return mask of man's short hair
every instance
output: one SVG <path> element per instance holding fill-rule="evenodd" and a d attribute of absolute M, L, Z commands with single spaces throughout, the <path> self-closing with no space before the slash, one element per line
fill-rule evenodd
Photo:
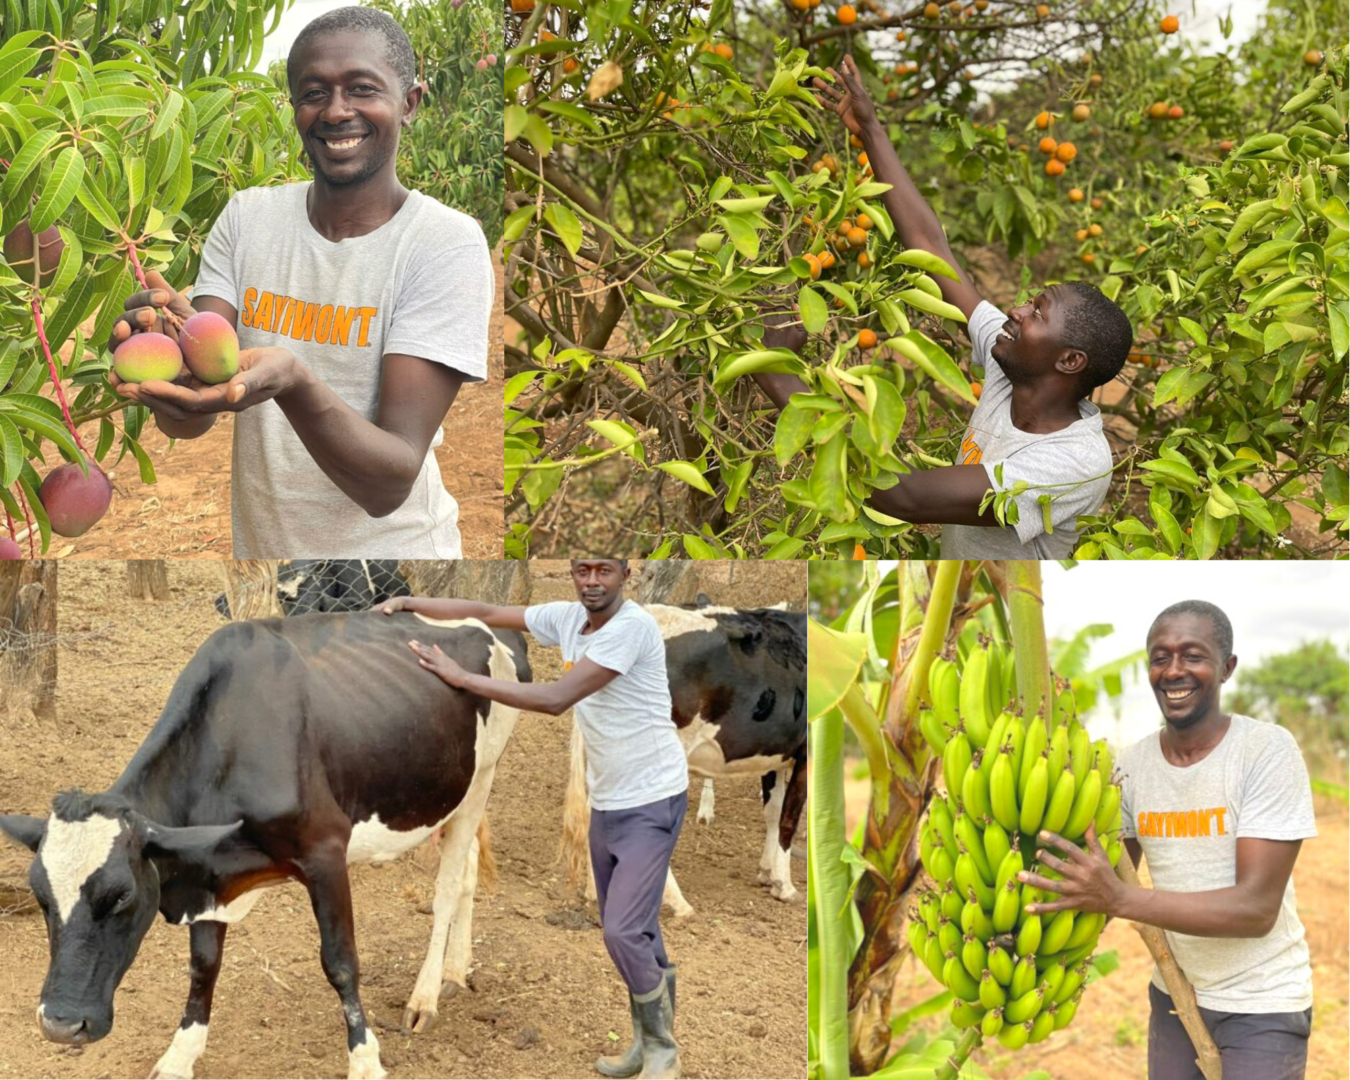
<path fill-rule="evenodd" d="M 609 560 L 607 561 L 614 561 L 620 564 L 622 567 L 627 568 L 629 560 L 625 558 Z M 590 561 L 584 558 L 572 558 L 571 562 L 584 561 Z"/>
<path fill-rule="evenodd" d="M 1233 632 L 1231 623 L 1224 611 L 1214 604 L 1200 600 L 1186 600 L 1171 605 L 1157 615 L 1150 627 L 1146 640 L 1151 640 L 1159 624 L 1175 616 L 1192 615 L 1208 619 L 1213 628 L 1215 642 L 1221 655 L 1221 662 L 1225 664 L 1232 654 L 1233 642 Z"/>
<path fill-rule="evenodd" d="M 293 42 L 288 55 L 287 74 L 289 87 L 293 90 L 298 72 L 295 62 L 295 57 L 317 37 L 330 33 L 349 31 L 375 31 L 384 39 L 386 60 L 397 76 L 401 93 L 406 93 L 416 81 L 416 62 L 409 38 L 398 22 L 385 12 L 366 7 L 351 6 L 336 9 L 322 15 L 305 25 Z"/>
<path fill-rule="evenodd" d="M 1095 388 L 1108 382 L 1118 375 L 1128 357 L 1133 339 L 1132 327 L 1124 311 L 1092 284 L 1076 281 L 1064 283 L 1059 287 L 1071 293 L 1072 302 L 1066 306 L 1064 318 L 1066 339 L 1070 346 L 1083 350 L 1087 357 L 1087 362 L 1080 376 L 1079 389 L 1082 396 L 1088 396 Z"/>

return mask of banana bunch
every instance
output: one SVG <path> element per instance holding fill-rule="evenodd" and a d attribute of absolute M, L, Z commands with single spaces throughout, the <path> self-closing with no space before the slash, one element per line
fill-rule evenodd
<path fill-rule="evenodd" d="M 1025 913 L 1026 905 L 1057 898 L 1017 879 L 1023 869 L 1054 880 L 1058 873 L 1023 856 L 1035 851 L 1042 828 L 1079 842 L 1093 824 L 1114 867 L 1120 856 L 1120 788 L 1113 778 L 1114 760 L 1104 739 L 1093 743 L 1075 715 L 1074 696 L 1067 683 L 1058 680 L 1049 723 L 1040 713 L 1029 722 L 1005 703 L 1014 693 L 1011 650 L 982 639 L 959 669 L 951 656 L 935 658 L 928 683 L 932 708 L 921 710 L 920 729 L 941 759 L 944 794 L 934 794 L 920 832 L 920 858 L 934 886 L 920 893 L 907 930 L 912 951 L 955 996 L 951 1019 L 961 1029 L 979 1024 L 984 1035 L 1012 1049 L 1040 1041 L 1072 1022 L 1106 916 L 1068 910 L 1043 917 Z"/>

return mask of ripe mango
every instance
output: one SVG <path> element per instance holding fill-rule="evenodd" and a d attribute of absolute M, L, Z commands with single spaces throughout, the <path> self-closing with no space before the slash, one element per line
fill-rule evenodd
<path fill-rule="evenodd" d="M 34 237 L 27 218 L 18 224 L 4 239 L 3 252 L 5 260 L 18 276 L 31 285 L 35 283 L 36 269 L 34 263 Z M 65 246 L 57 226 L 53 225 L 47 229 L 37 238 L 41 269 L 41 286 L 49 285 L 55 275 L 59 260 Z"/>
<path fill-rule="evenodd" d="M 11 538 L 0 538 L 0 560 L 15 560 L 22 559 L 23 555 L 19 546 Z"/>
<path fill-rule="evenodd" d="M 78 463 L 69 463 L 52 470 L 44 480 L 39 491 L 39 498 L 49 517 L 52 531 L 64 537 L 79 537 L 101 519 L 109 508 L 113 491 L 111 481 L 95 462 L 89 461 L 87 478 Z"/>
<path fill-rule="evenodd" d="M 171 381 L 181 372 L 183 358 L 178 345 L 166 335 L 155 332 L 142 332 L 134 334 L 116 348 L 113 357 L 113 367 L 120 379 L 130 383 L 140 383 L 152 380 Z"/>
<path fill-rule="evenodd" d="M 239 369 L 239 345 L 236 333 L 227 319 L 213 312 L 198 312 L 185 321 L 179 334 L 179 340 L 184 360 L 192 374 L 201 382 L 213 385 L 228 381 Z"/>

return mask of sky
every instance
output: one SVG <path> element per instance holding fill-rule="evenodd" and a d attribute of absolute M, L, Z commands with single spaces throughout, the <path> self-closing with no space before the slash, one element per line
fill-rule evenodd
<path fill-rule="evenodd" d="M 316 18 L 336 8 L 352 5 L 352 0 L 298 0 L 283 14 L 277 30 L 265 39 L 263 57 L 254 70 L 265 74 L 270 65 L 278 59 L 285 59 L 292 43 L 303 27 Z"/>
<path fill-rule="evenodd" d="M 1091 623 L 1112 624 L 1115 633 L 1092 643 L 1088 666 L 1099 665 L 1144 647 L 1147 631 L 1158 611 L 1183 599 L 1202 599 L 1220 606 L 1228 615 L 1234 629 L 1234 651 L 1241 667 L 1273 654 L 1288 651 L 1307 640 L 1329 638 L 1343 651 L 1350 647 L 1350 564 L 1337 562 L 1143 562 L 1105 561 L 1081 563 L 1069 570 L 1053 562 L 1042 562 L 1047 636 L 1067 638 Z M 1118 746 L 1133 742 L 1159 727 L 1160 718 L 1141 666 L 1137 677 L 1129 679 L 1117 709 L 1099 706 L 1087 723 L 1094 737 L 1106 737 Z"/>

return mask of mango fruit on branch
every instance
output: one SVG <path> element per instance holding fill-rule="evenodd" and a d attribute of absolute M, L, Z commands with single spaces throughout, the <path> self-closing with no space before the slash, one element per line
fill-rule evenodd
<path fill-rule="evenodd" d="M 961 663 L 952 653 L 935 658 L 930 669 L 926 707 L 920 709 L 919 728 L 942 763 L 942 792 L 934 793 L 919 834 L 921 861 L 934 886 L 919 893 L 907 930 L 911 951 L 954 996 L 951 1020 L 960 1029 L 975 1027 L 1012 1050 L 1041 1041 L 1073 1022 L 1106 916 L 1069 910 L 1043 916 L 1026 914 L 1027 905 L 1056 898 L 1018 880 L 1024 869 L 1055 880 L 1059 873 L 1030 859 L 1043 829 L 1084 846 L 1088 827 L 1093 825 L 1114 867 L 1122 852 L 1120 788 L 1113 776 L 1114 760 L 1104 739 L 1094 743 L 1077 718 L 1072 689 L 1059 679 L 1050 714 L 1025 718 L 1017 708 L 1011 648 L 982 636 Z"/>

